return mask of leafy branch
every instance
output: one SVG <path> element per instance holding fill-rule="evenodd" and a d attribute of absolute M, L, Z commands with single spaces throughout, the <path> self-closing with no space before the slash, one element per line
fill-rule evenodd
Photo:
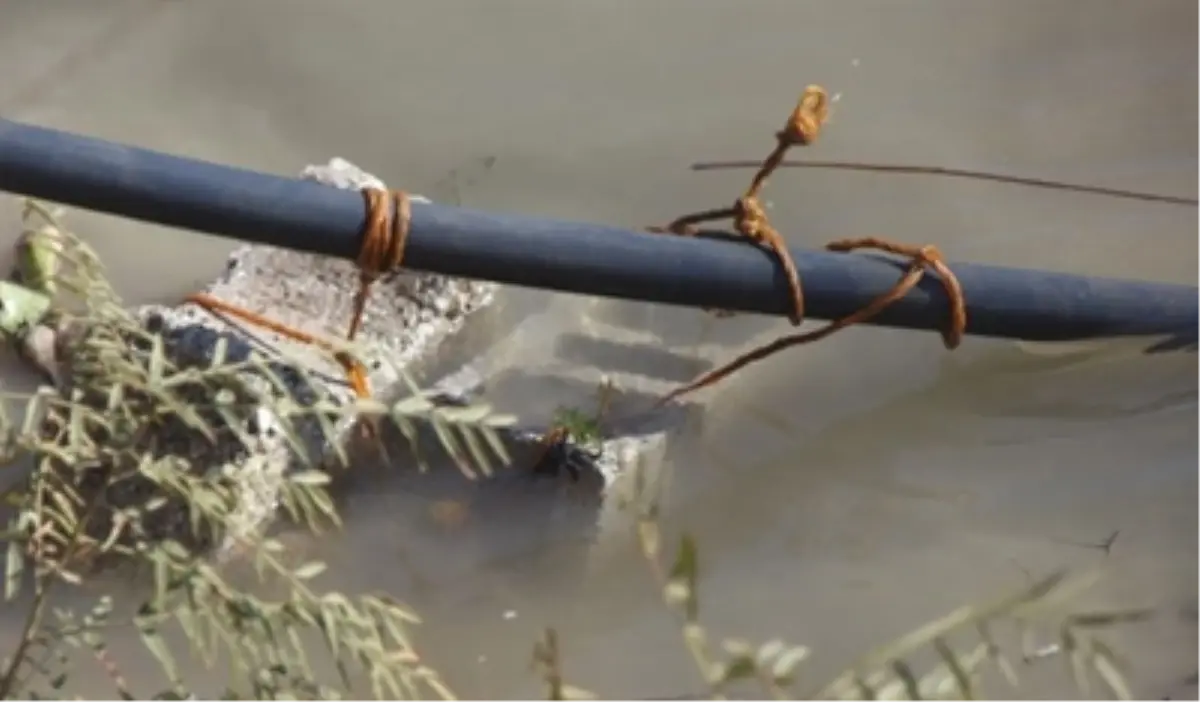
<path fill-rule="evenodd" d="M 57 211 L 27 201 L 26 230 L 52 242 L 38 252 L 55 256 L 39 284 L 55 293 L 55 315 L 31 322 L 55 325 L 67 351 L 60 385 L 30 394 L 4 393 L 0 411 L 0 458 L 5 466 L 33 465 L 28 479 L 5 496 L 16 512 L 6 531 L 6 600 L 14 601 L 32 571 L 32 601 L 20 640 L 0 673 L 0 698 L 33 693 L 34 678 L 46 678 L 52 692 L 65 684 L 65 672 L 51 672 L 45 661 L 59 660 L 67 648 L 84 646 L 105 666 L 122 696 L 134 696 L 103 643 L 109 620 L 93 612 L 86 633 L 72 633 L 47 621 L 47 603 L 53 587 L 79 584 L 95 569 L 131 560 L 151 574 L 151 594 L 133 620 L 145 648 L 157 659 L 176 697 L 190 692 L 163 634 L 171 627 L 183 633 L 193 653 L 210 664 L 221 654 L 231 661 L 246 693 L 258 698 L 332 696 L 337 689 L 320 680 L 309 663 L 314 633 L 324 656 L 335 663 L 341 690 L 364 680 L 377 698 L 452 696 L 449 689 L 415 652 L 411 630 L 420 620 L 403 605 L 381 594 L 350 597 L 314 586 L 325 566 L 316 562 L 289 567 L 282 546 L 260 532 L 278 505 L 300 524 L 313 530 L 340 525 L 328 488 L 327 460 L 349 461 L 343 446 L 347 428 L 362 421 L 391 422 L 407 437 L 421 421 L 433 427 L 443 445 L 468 471 L 472 462 L 486 470 L 509 459 L 496 431 L 513 422 L 483 406 L 438 408 L 410 382 L 413 393 L 393 403 L 340 400 L 295 362 L 238 349 L 234 338 L 210 333 L 211 349 L 205 358 L 188 358 L 188 341 L 128 310 L 115 293 L 92 249 L 61 226 Z M 276 601 L 263 599 L 224 580 L 210 550 L 224 540 L 221 556 L 247 559 L 261 578 L 283 582 L 288 596 Z M 19 344 L 28 324 L 6 329 Z M 24 417 L 18 423 L 9 407 L 20 402 Z"/>

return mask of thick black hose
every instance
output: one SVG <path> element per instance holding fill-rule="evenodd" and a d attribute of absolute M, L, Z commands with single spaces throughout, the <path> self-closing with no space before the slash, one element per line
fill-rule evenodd
<path fill-rule="evenodd" d="M 569 292 L 690 306 L 781 315 L 791 312 L 788 284 L 771 253 L 740 243 L 649 234 L 607 226 L 414 203 L 404 265 L 410 269 Z M 313 183 L 180 157 L 0 119 L 0 189 L 126 217 L 253 242 L 355 260 L 358 255 L 365 208 L 358 194 Z M 1196 287 L 1090 277 L 953 262 L 968 304 L 968 334 L 1032 340 L 1063 340 L 1126 335 L 1168 335 L 1186 344 L 1197 337 L 1198 295 Z M 811 318 L 832 319 L 851 314 L 893 286 L 901 269 L 897 263 L 875 257 L 793 249 Z M 948 305 L 939 281 L 927 276 L 918 287 L 871 322 L 905 328 L 940 329 L 947 323 Z"/>

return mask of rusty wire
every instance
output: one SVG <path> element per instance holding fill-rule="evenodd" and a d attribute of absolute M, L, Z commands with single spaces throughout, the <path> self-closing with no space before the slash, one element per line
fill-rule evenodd
<path fill-rule="evenodd" d="M 776 146 L 761 164 L 746 191 L 732 206 L 690 214 L 676 219 L 665 227 L 651 227 L 647 231 L 687 236 L 696 235 L 698 224 L 723 219 L 732 219 L 735 230 L 749 240 L 772 251 L 779 260 L 788 278 L 793 300 L 793 308 L 790 318 L 793 325 L 798 325 L 803 321 L 804 308 L 803 291 L 795 265 L 782 235 L 771 225 L 760 197 L 767 180 L 779 165 L 790 148 L 809 145 L 816 140 L 829 112 L 829 99 L 825 89 L 811 84 L 804 91 L 783 129 L 776 133 Z"/>
<path fill-rule="evenodd" d="M 353 342 L 360 330 L 371 286 L 380 276 L 399 268 L 402 262 L 411 222 L 411 200 L 404 191 L 367 188 L 362 190 L 365 208 L 362 242 L 357 263 L 360 274 L 359 286 L 354 299 L 352 316 L 346 336 L 347 341 Z M 262 314 L 221 300 L 207 293 L 195 293 L 186 297 L 185 301 L 198 305 L 215 316 L 236 318 L 301 343 L 311 344 L 335 353 L 335 357 L 346 373 L 349 383 L 358 399 L 371 397 L 366 370 L 361 363 L 346 353 L 338 350 L 335 343 L 271 319 Z"/>
<path fill-rule="evenodd" d="M 784 159 L 777 168 L 800 168 L 878 173 L 897 175 L 920 175 L 979 180 L 1044 189 L 1057 190 L 1148 202 L 1196 207 L 1200 202 L 1196 198 L 1145 192 L 1126 189 L 1087 185 L 1047 179 L 1009 175 L 983 171 L 927 165 L 866 163 L 845 161 L 813 160 L 796 161 Z M 699 162 L 692 165 L 691 169 L 697 171 L 754 168 L 760 167 L 760 162 L 747 160 Z"/>
<path fill-rule="evenodd" d="M 655 403 L 657 407 L 715 383 L 744 367 L 788 348 L 817 341 L 849 326 L 867 321 L 904 296 L 917 285 L 930 268 L 938 275 L 948 297 L 951 315 L 949 326 L 943 332 L 943 342 L 948 349 L 957 348 L 965 331 L 967 318 L 965 301 L 960 284 L 936 248 L 930 245 L 919 247 L 891 242 L 880 238 L 869 237 L 833 242 L 826 247 L 831 251 L 848 253 L 861 249 L 871 249 L 909 258 L 910 264 L 895 286 L 870 302 L 866 307 L 813 331 L 786 336 L 756 348 L 666 394 Z M 771 225 L 759 197 L 767 178 L 784 163 L 784 156 L 791 147 L 812 144 L 828 116 L 829 102 L 826 91 L 818 86 L 807 86 L 784 129 L 776 134 L 777 145 L 768 157 L 762 161 L 748 189 L 731 207 L 701 212 L 678 218 L 666 227 L 649 228 L 651 232 L 680 235 L 695 235 L 697 224 L 723 218 L 732 218 L 737 232 L 755 244 L 770 248 L 781 262 L 788 277 L 793 300 L 792 325 L 798 325 L 803 321 L 804 311 L 802 285 L 782 235 Z"/>
<path fill-rule="evenodd" d="M 805 167 L 924 174 L 972 178 L 1178 204 L 1195 204 L 1195 200 L 971 171 L 923 166 L 893 166 L 827 161 L 785 161 L 785 156 L 792 147 L 813 144 L 830 112 L 827 91 L 815 85 L 806 87 L 784 127 L 775 136 L 776 146 L 762 162 L 702 163 L 692 167 L 698 170 L 743 167 L 758 167 L 750 185 L 731 206 L 694 213 L 677 218 L 665 227 L 648 228 L 653 233 L 692 236 L 698 233 L 698 224 L 729 218 L 735 231 L 751 243 L 775 254 L 788 278 L 793 307 L 788 317 L 794 326 L 803 323 L 804 301 L 802 282 L 782 235 L 771 223 L 760 198 L 769 177 L 780 167 Z M 936 274 L 947 295 L 950 319 L 942 334 L 945 347 L 952 350 L 960 344 L 967 324 L 967 309 L 961 285 L 936 247 L 901 244 L 874 237 L 836 241 L 826 246 L 829 251 L 847 253 L 867 249 L 910 259 L 895 285 L 859 310 L 811 331 L 787 335 L 754 349 L 668 393 L 656 402 L 656 407 L 716 383 L 740 369 L 790 347 L 815 342 L 849 326 L 866 322 L 909 293 L 930 270 Z M 359 331 L 371 285 L 384 274 L 401 266 L 411 218 L 410 200 L 402 191 L 363 190 L 366 213 L 359 256 L 360 284 L 354 300 L 353 316 L 345 338 L 352 342 Z M 334 344 L 201 293 L 187 298 L 216 314 L 228 314 L 303 343 L 312 343 L 333 350 Z M 370 395 L 365 372 L 360 364 L 343 353 L 337 354 L 358 397 Z M 552 426 L 539 443 L 543 452 L 570 438 L 570 431 L 562 426 Z"/>
<path fill-rule="evenodd" d="M 952 350 L 960 344 L 966 328 L 966 311 L 965 300 L 960 284 L 936 248 L 931 245 L 920 247 L 899 244 L 876 238 L 864 238 L 838 241 L 827 245 L 829 251 L 848 252 L 860 249 L 871 249 L 911 258 L 910 264 L 895 286 L 873 300 L 868 305 L 853 313 L 812 331 L 785 336 L 756 348 L 715 369 L 706 372 L 660 398 L 654 406 L 661 406 L 682 396 L 711 385 L 752 363 L 791 347 L 818 341 L 844 328 L 870 320 L 889 306 L 902 298 L 919 283 L 928 269 L 932 269 L 937 273 L 949 299 L 951 318 L 950 325 L 942 331 L 944 347 Z"/>

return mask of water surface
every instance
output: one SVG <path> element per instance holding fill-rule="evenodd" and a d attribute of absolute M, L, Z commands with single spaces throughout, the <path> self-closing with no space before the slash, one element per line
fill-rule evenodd
<path fill-rule="evenodd" d="M 955 166 L 1183 195 L 1196 193 L 1196 7 L 1182 0 L 835 2 L 384 2 L 111 0 L 102 12 L 79 5 L 9 0 L 0 9 L 0 57 L 12 72 L 0 92 L 0 115 L 287 175 L 338 154 L 417 192 L 459 164 L 495 156 L 494 170 L 464 195 L 472 206 L 640 226 L 728 201 L 745 185 L 749 172 L 690 173 L 692 161 L 761 157 L 804 84 L 821 83 L 839 98 L 813 157 Z M 702 549 L 704 610 L 715 631 L 758 638 L 781 636 L 815 646 L 814 678 L 930 617 L 1059 567 L 1104 564 L 1110 573 L 1099 598 L 1116 604 L 1158 604 L 1163 616 L 1122 636 L 1146 695 L 1165 695 L 1196 668 L 1196 363 L 1194 355 L 1144 356 L 1119 343 L 1062 348 L 973 340 L 949 355 L 932 334 L 857 328 L 809 348 L 772 359 L 703 394 L 691 422 L 671 435 L 666 520 L 695 534 Z M 296 539 L 295 549 L 334 562 L 338 588 L 388 590 L 423 612 L 425 644 L 460 694 L 514 696 L 537 692 L 527 668 L 529 646 L 543 625 L 558 626 L 571 679 L 612 696 L 668 695 L 699 689 L 677 633 L 620 518 L 589 531 L 592 507 L 538 490 L 477 490 L 468 522 L 454 529 L 430 517 L 430 503 L 465 489 L 450 479 L 422 483 L 367 468 L 346 492 L 347 531 L 324 540 Z M 768 189 L 775 223 L 799 246 L 868 234 L 937 245 L 953 259 L 1196 284 L 1196 210 L 962 181 L 791 170 Z M 583 396 L 588 378 L 613 369 L 649 389 L 681 373 L 673 356 L 708 365 L 788 327 L 784 321 L 745 317 L 715 321 L 698 311 L 521 291 L 512 298 L 520 314 L 545 312 L 550 322 L 520 341 L 496 402 L 529 413 Z M 216 274 L 230 242 L 81 213 L 74 221 L 98 246 L 130 301 L 173 300 Z M 1062 694 L 1064 681 L 1047 674 L 1026 695 Z M 83 666 L 75 679 L 85 695 L 102 675 Z M 154 679 L 130 653 L 130 678 Z M 1109 552 L 1091 546 L 1118 532 Z M 11 223 L 16 209 L 6 199 L 0 214 Z"/>

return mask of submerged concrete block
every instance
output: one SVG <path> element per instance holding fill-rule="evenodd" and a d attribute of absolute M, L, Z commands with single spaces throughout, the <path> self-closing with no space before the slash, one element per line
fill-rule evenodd
<path fill-rule="evenodd" d="M 211 367 L 220 344 L 226 361 L 239 362 L 255 357 L 266 363 L 261 369 L 244 372 L 245 383 L 235 384 L 240 400 L 235 426 L 214 415 L 211 423 L 222 427 L 215 443 L 184 422 L 163 421 L 144 450 L 160 455 L 185 457 L 195 471 L 231 477 L 237 499 L 233 518 L 217 553 L 221 558 L 236 553 L 238 545 L 270 523 L 279 505 L 284 477 L 301 462 L 286 439 L 272 405 L 287 397 L 303 407 L 321 401 L 341 404 L 354 399 L 341 368 L 326 351 L 247 323 L 214 314 L 194 304 L 140 306 L 133 313 L 145 326 L 162 337 L 167 355 L 182 369 Z M 499 290 L 495 284 L 401 270 L 374 283 L 355 347 L 362 349 L 373 397 L 388 403 L 408 392 L 401 373 L 414 362 L 429 360 L 477 314 L 495 304 Z M 350 262 L 272 247 L 242 246 L 230 255 L 224 272 L 202 292 L 306 333 L 331 340 L 345 338 L 359 281 L 358 268 Z M 570 442 L 556 448 L 551 474 L 570 475 L 588 497 L 587 530 L 604 529 L 619 501 L 609 499 L 633 463 L 661 458 L 668 424 L 676 423 L 670 410 L 631 416 L 618 388 L 615 409 L 627 418 L 608 426 L 602 448 L 595 455 Z M 428 387 L 436 401 L 453 406 L 487 398 L 491 380 L 517 367 L 536 368 L 552 359 L 556 336 L 563 331 L 536 314 Z M 518 465 L 506 470 L 503 483 L 535 478 L 528 463 L 552 417 L 532 416 L 525 425 L 502 432 L 517 448 Z M 328 164 L 304 168 L 302 177 L 343 189 L 384 188 L 383 182 L 342 159 L 332 159 Z M 317 419 L 301 418 L 291 422 L 309 458 L 325 463 L 331 446 Z M 159 510 L 146 526 L 154 535 L 180 538 L 188 523 L 186 505 L 178 504 Z M 131 481 L 116 489 L 106 487 L 111 505 L 136 504 L 145 500 L 150 481 Z M 344 420 L 332 438 L 341 445 L 354 444 L 353 422 Z M 544 514 L 524 516 L 553 530 L 555 506 L 547 503 Z M 594 368 L 569 368 L 573 381 L 587 383 Z M 199 385 L 182 389 L 183 395 L 216 391 Z M 580 398 L 559 397 L 551 385 L 546 394 L 567 404 Z M 520 339 L 525 350 L 515 355 L 510 345 Z M 195 397 L 198 404 L 211 404 L 211 398 Z M 144 360 L 149 349 L 134 349 Z M 575 525 L 583 515 L 576 512 L 570 519 Z"/>
<path fill-rule="evenodd" d="M 385 401 L 401 393 L 401 371 L 412 362 L 432 355 L 443 341 L 461 329 L 467 317 L 494 302 L 495 284 L 403 271 L 380 278 L 372 287 L 357 342 L 362 347 L 373 395 Z M 331 340 L 343 339 L 351 319 L 353 301 L 359 282 L 358 268 L 350 262 L 272 247 L 255 245 L 238 247 L 229 257 L 224 273 L 202 291 L 225 302 L 252 311 L 303 332 Z M 214 315 L 194 303 L 171 306 L 147 305 L 134 313 L 165 336 L 171 357 L 182 367 L 210 364 L 218 339 L 225 339 L 228 360 L 243 360 L 256 351 L 273 360 L 271 367 L 297 402 L 306 406 L 319 398 L 343 403 L 354 398 L 340 366 L 323 350 L 237 320 Z M 267 401 L 248 422 L 260 443 L 247 451 L 233 449 L 235 455 L 209 468 L 226 472 L 241 486 L 238 509 L 223 550 L 269 521 L 277 506 L 282 477 L 299 462 L 284 439 Z M 300 177 L 343 189 L 385 188 L 380 179 L 337 157 L 326 164 L 306 167 Z M 295 425 L 310 458 L 319 459 L 331 449 L 315 420 L 300 419 Z M 346 442 L 354 423 L 344 421 L 336 429 L 336 440 Z M 279 394 L 279 389 L 259 382 L 262 393 Z"/>

